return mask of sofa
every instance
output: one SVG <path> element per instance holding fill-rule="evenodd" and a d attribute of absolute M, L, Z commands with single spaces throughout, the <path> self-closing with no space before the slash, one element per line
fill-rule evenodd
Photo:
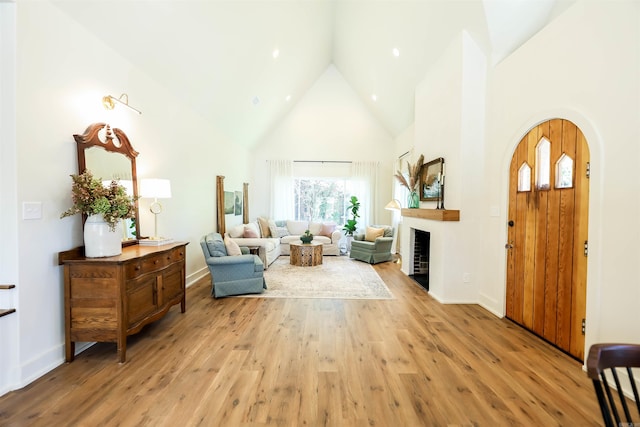
<path fill-rule="evenodd" d="M 354 235 L 354 239 L 351 243 L 350 258 L 355 259 L 373 264 L 392 260 L 393 256 L 391 252 L 394 230 L 392 227 L 383 225 L 373 225 L 366 228 L 365 234 L 358 234 Z"/>
<path fill-rule="evenodd" d="M 261 293 L 267 288 L 263 275 L 264 265 L 258 256 L 249 254 L 247 248 L 237 248 L 241 251 L 236 255 L 229 255 L 224 239 L 219 233 L 210 233 L 202 237 L 200 242 L 206 263 L 211 273 L 212 289 L 211 294 L 216 298 L 233 295 L 237 295 Z"/>
<path fill-rule="evenodd" d="M 228 229 L 228 233 L 231 239 L 241 246 L 257 246 L 259 256 L 262 260 L 266 268 L 281 255 L 290 255 L 290 242 L 301 242 L 299 238 L 307 229 L 314 235 L 314 241 L 323 243 L 323 255 L 340 255 L 339 243 L 342 238 L 341 228 L 337 224 L 317 222 L 285 220 L 274 221 L 260 217 L 254 222 L 233 226 Z"/>

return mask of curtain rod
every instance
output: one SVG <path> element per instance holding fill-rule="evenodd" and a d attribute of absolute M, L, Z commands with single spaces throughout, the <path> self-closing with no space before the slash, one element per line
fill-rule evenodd
<path fill-rule="evenodd" d="M 295 160 L 292 162 L 297 163 L 349 163 L 349 164 L 353 162 L 351 161 L 334 161 L 316 160 Z"/>

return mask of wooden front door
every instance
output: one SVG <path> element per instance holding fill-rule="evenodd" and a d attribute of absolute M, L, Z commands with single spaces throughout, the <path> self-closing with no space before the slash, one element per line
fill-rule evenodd
<path fill-rule="evenodd" d="M 580 360 L 584 360 L 584 327 L 586 308 L 586 280 L 588 241 L 589 151 L 587 143 L 581 131 L 569 120 L 553 119 L 534 127 L 520 142 L 513 156 L 510 167 L 507 269 L 506 317 L 530 330 Z"/>

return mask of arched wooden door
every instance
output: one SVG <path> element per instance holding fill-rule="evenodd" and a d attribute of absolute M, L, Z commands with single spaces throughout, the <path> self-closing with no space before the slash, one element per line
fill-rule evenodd
<path fill-rule="evenodd" d="M 589 152 L 587 143 L 581 131 L 569 120 L 553 119 L 534 127 L 520 142 L 513 156 L 510 168 L 507 268 L 506 316 L 580 360 L 584 360 L 584 337 L 588 240 Z"/>

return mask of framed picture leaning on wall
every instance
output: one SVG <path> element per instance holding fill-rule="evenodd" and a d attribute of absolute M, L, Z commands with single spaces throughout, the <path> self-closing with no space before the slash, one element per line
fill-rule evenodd
<path fill-rule="evenodd" d="M 444 158 L 440 157 L 431 161 L 424 163 L 420 174 L 420 201 L 437 201 L 441 200 L 443 195 L 444 175 Z"/>

